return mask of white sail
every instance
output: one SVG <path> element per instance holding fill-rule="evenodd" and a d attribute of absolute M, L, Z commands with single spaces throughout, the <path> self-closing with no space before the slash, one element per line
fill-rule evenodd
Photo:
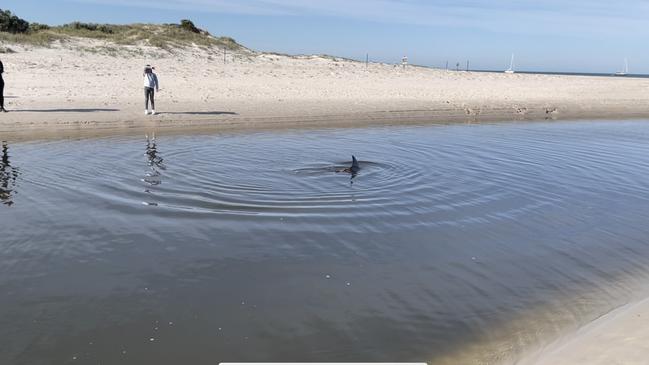
<path fill-rule="evenodd" d="M 510 67 L 506 70 L 503 72 L 510 74 L 511 74 L 515 73 L 514 68 L 514 54 L 512 54 L 510 63 Z"/>
<path fill-rule="evenodd" d="M 617 76 L 624 76 L 628 75 L 629 71 L 628 63 L 628 59 L 626 57 L 625 60 L 624 69 L 621 71 L 616 72 L 614 75 Z"/>

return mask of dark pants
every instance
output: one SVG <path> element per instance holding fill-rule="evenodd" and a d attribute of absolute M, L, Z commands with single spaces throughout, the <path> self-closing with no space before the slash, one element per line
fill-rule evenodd
<path fill-rule="evenodd" d="M 150 99 L 151 105 L 151 109 L 155 110 L 155 104 L 154 97 L 155 93 L 153 88 L 146 87 L 144 88 L 145 102 L 145 109 L 148 109 L 149 101 Z"/>
<path fill-rule="evenodd" d="M 1 75 L 0 76 L 0 109 L 4 109 L 4 81 Z"/>

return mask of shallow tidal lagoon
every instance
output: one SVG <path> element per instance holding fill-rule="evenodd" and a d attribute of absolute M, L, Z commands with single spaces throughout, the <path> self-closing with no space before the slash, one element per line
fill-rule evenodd
<path fill-rule="evenodd" d="M 431 363 L 455 363 L 465 361 L 505 362 L 622 304 L 648 295 L 642 284 L 649 259 L 649 123 L 642 121 L 581 122 L 433 126 L 215 134 L 140 136 L 6 143 L 0 165 L 0 363 L 5 364 L 180 364 L 211 364 L 221 361 L 427 361 Z M 355 177 L 335 171 L 349 165 L 353 153 L 363 169 Z"/>

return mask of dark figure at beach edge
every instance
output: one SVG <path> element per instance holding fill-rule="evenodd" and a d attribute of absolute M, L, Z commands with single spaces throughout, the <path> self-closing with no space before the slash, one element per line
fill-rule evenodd
<path fill-rule="evenodd" d="M 0 111 L 5 113 L 8 112 L 5 108 L 4 103 L 4 85 L 5 87 L 4 81 L 2 75 L 4 71 L 4 69 L 2 61 L 0 59 Z"/>
<path fill-rule="evenodd" d="M 159 85 L 157 75 L 153 71 L 155 68 L 147 64 L 144 70 L 144 84 L 145 106 L 145 115 L 149 115 L 149 100 L 151 104 L 151 115 L 155 115 L 155 92 L 159 92 Z"/>

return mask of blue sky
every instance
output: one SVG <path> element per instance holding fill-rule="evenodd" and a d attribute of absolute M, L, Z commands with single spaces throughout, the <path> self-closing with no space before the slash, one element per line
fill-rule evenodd
<path fill-rule="evenodd" d="M 182 18 L 187 18 L 216 35 L 228 35 L 252 49 L 300 54 L 305 53 L 323 53 L 361 59 L 368 53 L 373 60 L 396 62 L 405 54 L 413 63 L 443 67 L 447 60 L 452 64 L 469 60 L 473 69 L 506 69 L 511 53 L 515 53 L 517 69 L 544 71 L 614 72 L 623 67 L 624 58 L 628 58 L 631 72 L 649 74 L 649 26 L 649 0 L 610 1 L 594 0 L 455 0 L 234 0 L 2 0 L 1 8 L 11 10 L 27 20 L 53 24 L 59 24 L 77 20 L 89 22 L 121 23 L 144 22 L 177 22 Z"/>

